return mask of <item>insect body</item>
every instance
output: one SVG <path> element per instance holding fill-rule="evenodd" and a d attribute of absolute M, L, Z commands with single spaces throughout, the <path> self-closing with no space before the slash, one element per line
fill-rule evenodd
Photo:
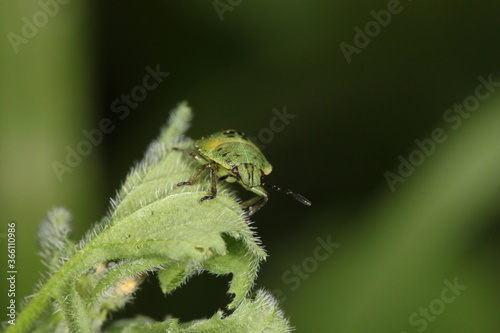
<path fill-rule="evenodd" d="M 176 150 L 181 151 L 204 163 L 189 181 L 178 183 L 177 186 L 192 185 L 198 181 L 203 171 L 207 169 L 210 171 L 211 187 L 211 195 L 201 198 L 201 201 L 215 198 L 217 194 L 217 180 L 225 180 L 229 182 L 238 182 L 246 189 L 258 195 L 258 196 L 242 203 L 243 206 L 249 208 L 248 214 L 252 215 L 266 203 L 268 199 L 268 195 L 263 187 L 266 186 L 285 193 L 292 196 L 297 200 L 306 205 L 310 206 L 311 202 L 299 194 L 287 189 L 283 189 L 277 186 L 267 184 L 262 181 L 263 177 L 271 173 L 272 167 L 259 149 L 240 132 L 233 130 L 227 130 L 213 134 L 207 138 L 203 138 L 195 142 L 195 147 L 199 155 L 180 148 L 173 148 Z"/>

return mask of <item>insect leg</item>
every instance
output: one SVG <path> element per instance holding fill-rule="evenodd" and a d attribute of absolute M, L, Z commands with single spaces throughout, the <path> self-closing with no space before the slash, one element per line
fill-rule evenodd
<path fill-rule="evenodd" d="M 222 176 L 218 178 L 219 181 L 223 181 L 227 179 L 228 178 L 232 178 L 236 179 L 234 181 L 238 180 L 238 176 L 237 178 L 236 176 L 231 174 L 227 174 L 227 175 Z"/>
<path fill-rule="evenodd" d="M 211 191 L 211 194 L 212 195 L 203 197 L 200 201 L 202 202 L 206 200 L 210 200 L 215 198 L 217 195 L 217 178 L 216 174 L 218 169 L 218 167 L 216 164 L 212 165 L 209 164 L 208 168 L 210 168 Z"/>
<path fill-rule="evenodd" d="M 202 197 L 200 201 L 202 202 L 206 200 L 210 200 L 215 198 L 217 194 L 217 175 L 218 165 L 208 163 L 201 166 L 192 178 L 188 181 L 178 183 L 177 186 L 192 185 L 196 183 L 205 169 L 210 169 L 211 191 L 211 195 Z M 182 152 L 199 161 L 206 161 L 196 154 L 186 149 L 175 147 L 173 147 L 173 151 L 174 150 Z"/>
<path fill-rule="evenodd" d="M 268 200 L 268 195 L 267 193 L 262 187 L 258 186 L 259 187 L 248 188 L 248 191 L 249 190 L 258 195 L 258 196 L 243 202 L 243 203 L 240 204 L 244 207 L 248 207 L 248 216 L 251 216 L 266 204 Z"/>
<path fill-rule="evenodd" d="M 204 170 L 211 167 L 211 164 L 209 163 L 202 165 L 189 181 L 181 182 L 177 184 L 177 186 L 190 185 L 192 185 L 196 183 L 199 179 L 201 175 Z"/>

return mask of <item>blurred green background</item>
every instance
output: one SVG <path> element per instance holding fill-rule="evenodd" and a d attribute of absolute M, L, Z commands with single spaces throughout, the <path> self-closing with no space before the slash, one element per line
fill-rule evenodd
<path fill-rule="evenodd" d="M 194 138 L 227 128 L 235 128 L 258 138 L 275 169 L 266 181 L 291 188 L 309 198 L 314 204 L 308 208 L 281 194 L 272 192 L 269 204 L 253 218 L 257 232 L 270 256 L 261 269 L 257 285 L 273 291 L 297 332 L 500 332 L 500 258 L 500 93 L 494 84 L 473 112 L 454 113 L 452 122 L 446 110 L 472 100 L 481 77 L 500 81 L 498 1 L 332 1 L 110 1 L 70 2 L 8 0 L 1 3 L 0 84 L 0 233 L 2 268 L 6 261 L 6 228 L 9 221 L 17 221 L 17 301 L 30 294 L 42 268 L 37 255 L 37 227 L 49 208 L 62 205 L 73 211 L 76 240 L 107 211 L 109 201 L 134 162 L 140 160 L 149 142 L 157 136 L 171 109 L 179 102 L 187 99 L 196 114 L 189 135 Z M 227 278 L 200 275 L 169 297 L 163 297 L 153 277 L 147 281 L 134 303 L 114 318 L 137 312 L 160 319 L 168 313 L 186 320 L 209 316 L 226 304 Z M 58 181 L 52 162 L 66 163 L 67 146 L 75 150 L 85 137 L 83 131 L 97 129 L 103 118 L 109 118 L 115 127 Z M 402 159 L 408 160 L 411 155 L 418 166 L 391 189 L 384 173 L 397 174 Z M 145 96 L 139 95 L 148 67 L 170 74 Z M 355 45 L 356 26 L 363 32 L 367 23 L 370 35 L 347 62 L 340 43 Z M 446 138 L 424 156 L 414 140 L 430 140 L 435 129 L 442 129 Z M 283 128 L 273 117 L 285 108 L 293 117 Z M 338 244 L 331 254 L 321 249 L 318 238 Z M 141 100 L 125 109 L 124 95 L 133 93 Z M 6 304 L 6 283 L 1 284 L 2 310 Z M 371 23 L 375 14 L 388 24 Z M 467 289 L 449 290 L 454 282 Z M 382 13 L 389 7 L 393 12 L 390 19 Z"/>

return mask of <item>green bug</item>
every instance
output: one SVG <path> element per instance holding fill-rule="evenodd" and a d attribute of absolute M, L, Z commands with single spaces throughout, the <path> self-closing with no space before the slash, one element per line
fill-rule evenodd
<path fill-rule="evenodd" d="M 257 196 L 242 203 L 243 207 L 248 207 L 248 214 L 251 215 L 264 206 L 268 199 L 268 195 L 264 187 L 265 186 L 292 196 L 297 200 L 305 205 L 310 206 L 311 202 L 303 196 L 288 189 L 283 189 L 275 185 L 272 185 L 262 182 L 263 177 L 271 173 L 272 167 L 259 149 L 240 132 L 233 130 L 226 130 L 214 134 L 208 137 L 196 141 L 195 145 L 198 155 L 187 150 L 179 148 L 174 149 L 185 153 L 197 160 L 204 163 L 193 176 L 190 180 L 178 183 L 177 186 L 192 185 L 196 183 L 199 179 L 204 170 L 208 169 L 210 173 L 211 187 L 211 195 L 206 196 L 201 198 L 201 201 L 210 200 L 215 198 L 217 194 L 217 180 L 225 180 L 229 182 L 239 182 L 245 189 L 257 194 Z"/>

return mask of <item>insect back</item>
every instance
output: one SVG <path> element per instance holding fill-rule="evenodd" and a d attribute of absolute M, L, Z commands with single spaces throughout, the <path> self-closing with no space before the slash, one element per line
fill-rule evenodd
<path fill-rule="evenodd" d="M 228 172 L 245 187 L 253 187 L 261 185 L 261 178 L 272 171 L 272 166 L 257 147 L 253 143 L 247 139 L 243 133 L 232 130 L 221 131 L 206 138 L 201 139 L 196 142 L 195 146 L 198 151 L 205 159 L 214 161 Z"/>
<path fill-rule="evenodd" d="M 211 184 L 211 195 L 202 198 L 201 201 L 215 198 L 217 194 L 217 180 L 225 180 L 229 182 L 238 182 L 246 189 L 256 194 L 258 196 L 242 203 L 243 207 L 248 207 L 248 214 L 251 215 L 263 206 L 268 201 L 268 195 L 263 186 L 265 186 L 292 196 L 297 200 L 306 205 L 311 205 L 310 201 L 298 194 L 288 189 L 283 189 L 277 186 L 263 183 L 263 177 L 271 173 L 272 167 L 265 157 L 255 144 L 248 140 L 243 133 L 233 130 L 225 130 L 200 139 L 195 142 L 195 147 L 200 157 L 182 149 L 176 149 L 186 153 L 198 160 L 203 160 L 205 163 L 193 177 L 190 181 L 178 183 L 178 186 L 187 185 L 191 185 L 198 181 L 200 174 L 206 169 L 210 170 Z"/>

